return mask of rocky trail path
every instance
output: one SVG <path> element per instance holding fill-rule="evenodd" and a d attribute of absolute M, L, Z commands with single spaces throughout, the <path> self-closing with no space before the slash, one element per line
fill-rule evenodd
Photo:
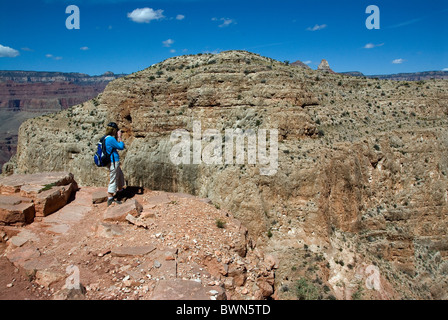
<path fill-rule="evenodd" d="M 225 211 L 216 209 L 208 200 L 184 194 L 177 194 L 130 188 L 124 193 L 121 205 L 113 204 L 109 209 L 104 201 L 107 196 L 105 188 L 82 187 L 71 195 L 68 203 L 50 215 L 35 218 L 33 222 L 24 226 L 1 226 L 0 230 L 3 241 L 0 247 L 0 299 L 78 299 L 101 300 L 146 299 L 169 300 L 264 299 L 274 294 L 274 270 L 277 266 L 277 260 L 271 256 L 266 256 L 258 249 L 253 249 L 245 227 Z"/>

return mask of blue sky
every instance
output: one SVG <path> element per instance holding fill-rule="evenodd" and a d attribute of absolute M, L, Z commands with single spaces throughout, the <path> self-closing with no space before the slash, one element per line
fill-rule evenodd
<path fill-rule="evenodd" d="M 230 50 L 246 50 L 281 61 L 304 61 L 314 70 L 324 57 L 336 72 L 351 71 L 360 71 L 368 75 L 448 69 L 448 29 L 447 25 L 448 1 L 444 0 L 412 1 L 394 0 L 343 0 L 339 1 L 319 0 L 310 1 L 292 0 L 262 0 L 252 1 L 238 0 L 160 0 L 156 1 L 92 0 L 1 0 L 0 5 L 0 70 L 22 70 L 79 72 L 95 75 L 110 71 L 117 73 L 133 73 L 173 56 Z M 70 5 L 77 5 L 80 11 L 80 30 L 70 30 L 66 29 L 66 8 Z M 366 8 L 370 5 L 376 5 L 380 10 L 380 29 L 369 30 L 366 26 Z"/>

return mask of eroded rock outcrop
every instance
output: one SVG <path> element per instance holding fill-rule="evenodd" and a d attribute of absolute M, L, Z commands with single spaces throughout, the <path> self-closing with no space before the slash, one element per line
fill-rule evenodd
<path fill-rule="evenodd" d="M 0 225 L 24 225 L 32 223 L 36 217 L 45 217 L 55 212 L 65 206 L 73 193 L 77 191 L 78 186 L 72 174 L 64 172 L 41 173 L 30 175 L 13 175 L 6 177 L 0 178 Z"/>
<path fill-rule="evenodd" d="M 105 124 L 113 119 L 125 130 L 124 137 L 127 148 L 123 155 L 123 169 L 130 185 L 175 192 L 184 192 L 211 199 L 213 203 L 233 213 L 248 229 L 256 244 L 268 252 L 275 252 L 280 261 L 275 280 L 279 298 L 293 298 L 294 280 L 308 278 L 320 293 L 317 297 L 351 298 L 356 295 L 358 285 L 364 286 L 364 296 L 376 298 L 446 298 L 448 247 L 446 243 L 448 162 L 447 99 L 447 81 L 429 81 L 425 83 L 408 83 L 356 78 L 293 67 L 246 52 L 232 51 L 213 55 L 184 56 L 170 59 L 137 73 L 112 82 L 98 99 L 56 114 L 27 121 L 20 129 L 18 154 L 14 164 L 17 173 L 29 173 L 52 170 L 71 170 L 83 185 L 104 185 L 108 172 L 94 167 L 92 157 L 96 143 L 103 134 Z M 192 133 L 195 120 L 200 121 L 202 132 L 211 128 L 223 133 L 227 129 L 279 129 L 278 173 L 271 176 L 260 175 L 260 165 L 212 165 L 200 164 L 174 165 L 170 159 L 171 133 L 178 128 Z M 367 266 L 377 266 L 383 290 L 365 290 Z"/>
<path fill-rule="evenodd" d="M 334 74 L 335 72 L 331 69 L 329 64 L 327 60 L 325 59 L 323 59 L 319 65 L 317 69 L 317 70 L 321 72 L 330 73 Z"/>
<path fill-rule="evenodd" d="M 293 66 L 296 66 L 307 69 L 311 69 L 308 65 L 303 62 L 299 60 L 296 61 L 290 64 Z"/>

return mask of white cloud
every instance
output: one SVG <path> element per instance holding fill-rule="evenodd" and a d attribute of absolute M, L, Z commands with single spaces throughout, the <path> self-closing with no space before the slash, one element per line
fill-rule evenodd
<path fill-rule="evenodd" d="M 309 65 L 307 64 L 311 64 L 313 62 L 309 60 L 306 61 L 305 61 L 302 63 Z"/>
<path fill-rule="evenodd" d="M 398 59 L 396 59 L 391 62 L 394 64 L 402 64 L 405 60 L 400 58 Z"/>
<path fill-rule="evenodd" d="M 222 24 L 218 26 L 221 27 L 226 27 L 232 24 L 233 22 L 234 24 L 234 20 L 232 19 L 224 19 Z"/>
<path fill-rule="evenodd" d="M 171 47 L 172 44 L 174 44 L 174 40 L 170 39 L 168 39 L 162 42 L 164 47 Z"/>
<path fill-rule="evenodd" d="M 170 52 L 171 53 L 175 53 L 177 51 L 175 49 L 171 49 Z"/>
<path fill-rule="evenodd" d="M 89 50 L 89 47 L 85 46 L 83 47 L 81 47 L 80 50 L 85 51 Z"/>
<path fill-rule="evenodd" d="M 186 17 L 184 15 L 180 14 L 176 16 L 176 19 L 178 20 L 182 20 Z"/>
<path fill-rule="evenodd" d="M 314 27 L 310 27 L 306 29 L 309 31 L 316 31 L 324 29 L 328 26 L 325 24 L 320 25 L 316 24 Z"/>
<path fill-rule="evenodd" d="M 208 50 L 207 50 L 202 53 L 207 54 L 218 54 L 224 50 L 221 49 L 216 49 L 212 51 Z"/>
<path fill-rule="evenodd" d="M 444 69 L 441 70 L 443 71 L 448 71 L 448 68 L 444 68 Z"/>
<path fill-rule="evenodd" d="M 54 56 L 51 54 L 46 54 L 45 57 L 50 59 L 57 60 L 62 60 L 63 58 L 58 56 Z"/>
<path fill-rule="evenodd" d="M 161 10 L 156 10 L 156 11 L 151 8 L 140 8 L 136 9 L 132 12 L 127 15 L 128 18 L 137 23 L 148 23 L 153 20 L 158 20 L 164 18 L 163 12 L 165 11 Z"/>
<path fill-rule="evenodd" d="M 384 45 L 384 43 L 378 44 L 369 43 L 365 45 L 364 48 L 367 49 L 371 49 L 376 47 L 380 47 Z"/>
<path fill-rule="evenodd" d="M 0 46 L 0 57 L 16 57 L 20 54 L 19 51 L 16 50 L 12 48 L 1 45 Z"/>
<path fill-rule="evenodd" d="M 212 18 L 212 21 L 222 21 L 222 24 L 219 25 L 220 28 L 227 27 L 231 25 L 232 24 L 236 24 L 236 21 L 234 19 L 226 18 L 221 18 L 219 19 L 215 17 L 216 18 Z"/>
<path fill-rule="evenodd" d="M 385 27 L 389 29 L 390 28 L 397 28 L 413 24 L 419 22 L 424 19 L 426 18 L 424 17 L 420 17 L 422 18 L 418 18 L 403 22 L 389 27 Z"/>

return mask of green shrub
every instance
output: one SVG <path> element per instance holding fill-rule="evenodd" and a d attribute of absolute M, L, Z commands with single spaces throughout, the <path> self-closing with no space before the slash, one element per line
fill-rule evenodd
<path fill-rule="evenodd" d="M 41 190 L 41 191 L 45 191 L 49 190 L 55 186 L 56 185 L 55 183 L 51 183 L 51 184 L 44 185 L 44 186 Z"/>
<path fill-rule="evenodd" d="M 353 301 L 354 300 L 362 300 L 363 298 L 363 287 L 360 285 L 359 284 L 357 291 L 353 293 L 351 297 Z"/>
<path fill-rule="evenodd" d="M 220 219 L 217 219 L 216 222 L 216 226 L 219 228 L 225 228 L 226 222 Z"/>
<path fill-rule="evenodd" d="M 319 130 L 318 131 L 318 136 L 321 137 L 325 136 L 325 134 L 323 130 L 321 129 Z"/>
<path fill-rule="evenodd" d="M 301 300 L 315 300 L 319 299 L 319 293 L 317 288 L 305 278 L 301 278 L 301 279 L 297 281 L 295 289 L 296 289 L 296 294 L 298 299 Z"/>

